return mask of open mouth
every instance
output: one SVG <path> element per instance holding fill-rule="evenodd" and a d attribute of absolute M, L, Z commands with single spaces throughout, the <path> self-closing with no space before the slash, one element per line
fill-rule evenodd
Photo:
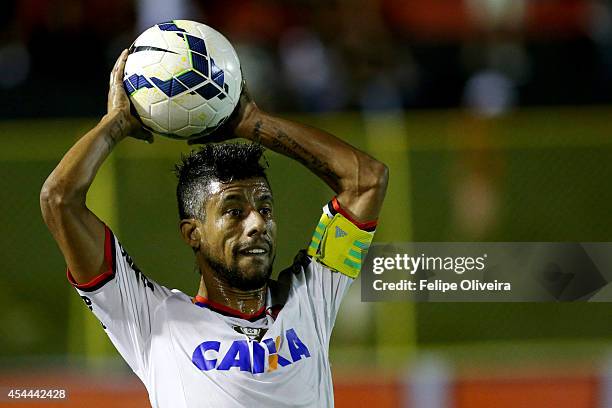
<path fill-rule="evenodd" d="M 265 248 L 261 247 L 250 247 L 252 248 L 247 248 L 239 251 L 240 254 L 244 256 L 260 256 L 267 255 L 269 251 Z"/>

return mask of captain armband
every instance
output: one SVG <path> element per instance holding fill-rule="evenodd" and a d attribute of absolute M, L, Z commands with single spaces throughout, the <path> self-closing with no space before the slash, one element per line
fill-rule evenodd
<path fill-rule="evenodd" d="M 310 245 L 308 249 L 308 255 L 312 257 L 324 265 L 349 277 L 355 278 L 359 275 L 363 261 L 366 255 L 374 235 L 374 231 L 365 231 L 359 228 L 341 214 L 342 213 L 330 214 L 324 212 L 313 234 Z"/>

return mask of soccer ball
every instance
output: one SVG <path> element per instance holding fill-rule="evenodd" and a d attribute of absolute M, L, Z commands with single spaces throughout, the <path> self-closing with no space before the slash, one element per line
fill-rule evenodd
<path fill-rule="evenodd" d="M 124 73 L 124 87 L 144 127 L 158 134 L 177 139 L 188 139 L 194 136 L 210 133 L 222 124 L 230 115 L 238 103 L 242 87 L 242 76 L 238 56 L 229 41 L 220 33 L 206 25 L 188 20 L 175 20 L 155 25 L 143 32 L 130 47 Z"/>

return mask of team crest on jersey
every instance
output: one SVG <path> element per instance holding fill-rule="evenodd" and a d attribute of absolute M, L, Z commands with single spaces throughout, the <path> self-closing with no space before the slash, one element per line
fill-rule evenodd
<path fill-rule="evenodd" d="M 240 370 L 256 374 L 274 371 L 280 367 L 284 367 L 295 363 L 303 359 L 312 357 L 306 344 L 298 336 L 294 329 L 287 329 L 284 335 L 273 338 L 267 338 L 260 341 L 234 340 L 227 349 L 218 341 L 206 341 L 197 346 L 192 355 L 192 363 L 202 371 L 216 370 L 221 371 L 228 371 L 235 367 Z M 283 355 L 279 352 L 285 343 L 288 354 Z M 253 328 L 241 328 L 248 329 L 254 334 Z"/>
<path fill-rule="evenodd" d="M 263 337 L 267 331 L 267 329 L 261 328 L 244 327 L 238 326 L 232 326 L 235 331 L 239 333 L 247 336 L 251 341 L 255 341 L 260 342 Z"/>

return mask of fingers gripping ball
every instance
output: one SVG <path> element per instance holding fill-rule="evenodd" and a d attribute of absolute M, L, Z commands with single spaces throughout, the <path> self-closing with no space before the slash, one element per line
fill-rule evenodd
<path fill-rule="evenodd" d="M 158 24 L 144 31 L 130 47 L 125 67 L 123 84 L 135 110 L 145 127 L 156 133 L 176 139 L 187 139 L 214 131 L 218 127 L 229 117 L 238 103 L 241 94 L 242 78 L 238 56 L 230 43 L 222 34 L 203 24 L 186 20 L 176 20 Z"/>

